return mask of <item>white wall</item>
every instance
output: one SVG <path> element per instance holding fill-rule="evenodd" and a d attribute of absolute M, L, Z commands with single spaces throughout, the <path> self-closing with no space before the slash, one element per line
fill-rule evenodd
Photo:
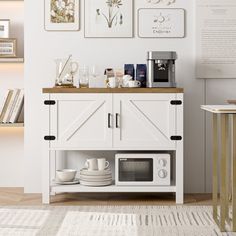
<path fill-rule="evenodd" d="M 41 89 L 44 87 L 52 87 L 54 82 L 55 72 L 55 66 L 53 60 L 57 58 L 65 57 L 72 53 L 74 57 L 79 60 L 80 65 L 97 65 L 103 68 L 108 67 L 123 67 L 123 63 L 145 63 L 146 59 L 146 52 L 150 50 L 170 50 L 177 51 L 179 58 L 177 62 L 177 78 L 178 86 L 184 87 L 185 91 L 185 188 L 186 192 L 204 192 L 206 188 L 206 184 L 204 140 L 204 113 L 200 111 L 200 105 L 204 103 L 204 81 L 195 79 L 194 27 L 194 0 L 177 0 L 173 7 L 178 7 L 186 9 L 187 17 L 186 23 L 187 35 L 185 39 L 141 39 L 137 37 L 137 9 L 141 7 L 150 7 L 145 0 L 135 0 L 135 37 L 132 39 L 85 39 L 84 34 L 83 9 L 81 19 L 81 31 L 77 32 L 48 32 L 44 31 L 44 17 L 43 1 L 39 1 L 25 0 L 25 8 L 26 12 L 25 25 L 25 43 L 26 47 L 25 54 L 26 59 L 25 68 L 26 111 L 25 120 L 26 125 L 25 130 L 25 192 L 39 192 L 41 189 L 41 164 L 42 160 L 40 144 L 42 140 L 40 123 L 41 123 L 40 113 L 41 101 Z M 82 9 L 84 1 L 81 1 Z M 80 155 L 87 155 L 85 152 Z"/>
<path fill-rule="evenodd" d="M 24 152 L 24 137 L 23 128 L 0 128 L 0 187 L 22 187 L 24 184 L 24 172 L 23 174 L 24 164 L 23 160 Z M 17 55 L 21 57 L 23 56 L 24 49 L 23 45 L 24 31 L 23 27 L 24 19 L 24 7 L 22 1 L 0 1 L 0 19 L 11 19 L 11 30 L 10 37 L 17 38 L 18 46 Z M 0 88 L 1 92 L 6 90 L 10 88 L 23 88 L 24 84 L 24 69 L 23 64 L 4 64 L 0 63 Z"/>

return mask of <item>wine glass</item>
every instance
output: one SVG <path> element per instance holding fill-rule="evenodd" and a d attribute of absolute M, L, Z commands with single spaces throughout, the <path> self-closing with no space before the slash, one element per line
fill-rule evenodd
<path fill-rule="evenodd" d="M 97 66 L 93 65 L 91 68 L 91 69 L 90 73 L 93 79 L 96 79 L 97 75 L 98 77 L 99 75 L 100 74 L 98 69 Z"/>

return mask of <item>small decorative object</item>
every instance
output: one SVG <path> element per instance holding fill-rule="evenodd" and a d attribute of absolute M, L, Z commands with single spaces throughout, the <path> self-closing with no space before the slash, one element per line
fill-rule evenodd
<path fill-rule="evenodd" d="M 69 59 L 57 59 L 55 60 L 56 66 L 56 79 L 55 86 L 58 87 L 67 87 L 74 88 L 74 77 L 78 70 L 78 68 L 79 66 L 77 62 L 73 62 L 71 58 L 73 56 L 71 55 L 67 58 Z"/>
<path fill-rule="evenodd" d="M 107 86 L 107 76 L 105 75 L 98 75 L 100 76 L 96 76 L 96 78 L 90 77 L 89 82 L 89 88 L 106 88 Z"/>
<path fill-rule="evenodd" d="M 147 73 L 147 68 L 146 64 L 137 64 L 136 71 L 136 80 L 140 82 L 141 83 L 141 87 L 146 87 Z"/>
<path fill-rule="evenodd" d="M 133 0 L 85 0 L 85 37 L 133 37 Z"/>
<path fill-rule="evenodd" d="M 98 187 L 107 186 L 112 184 L 112 173 L 110 167 L 109 169 L 110 163 L 104 158 L 95 159 L 97 158 L 91 158 L 93 159 L 87 159 L 86 163 L 85 164 L 85 168 L 81 169 L 80 172 L 80 184 L 86 186 L 94 187 Z"/>
<path fill-rule="evenodd" d="M 8 19 L 0 19 L 0 38 L 9 38 L 10 32 L 9 34 L 10 28 L 10 20 Z"/>
<path fill-rule="evenodd" d="M 128 81 L 128 87 L 133 88 L 137 88 L 141 87 L 141 82 L 136 80 L 132 80 Z"/>
<path fill-rule="evenodd" d="M 124 67 L 124 74 L 126 75 L 130 75 L 132 78 L 133 80 L 135 77 L 135 69 L 133 64 L 125 64 Z"/>
<path fill-rule="evenodd" d="M 107 162 L 105 158 L 99 158 L 98 160 L 97 158 L 98 165 L 98 169 L 99 171 L 103 171 L 107 169 L 109 169 L 107 168 L 111 165 L 110 164 L 108 161 Z"/>
<path fill-rule="evenodd" d="M 105 71 L 105 73 L 104 73 L 107 77 L 107 79 L 111 77 L 114 77 L 115 75 L 114 69 L 112 68 L 106 68 Z"/>
<path fill-rule="evenodd" d="M 119 83 L 119 87 L 118 85 L 119 89 L 122 85 L 122 79 L 124 75 L 124 69 L 120 68 L 116 68 L 115 71 L 115 77 L 118 79 Z"/>
<path fill-rule="evenodd" d="M 138 14 L 138 33 L 139 37 L 144 38 L 181 38 L 185 37 L 185 10 L 183 9 L 169 9 L 151 8 L 149 9 L 139 9 Z"/>
<path fill-rule="evenodd" d="M 110 88 L 118 88 L 119 86 L 119 80 L 115 77 L 110 77 L 108 80 L 107 86 Z"/>
<path fill-rule="evenodd" d="M 16 57 L 16 39 L 2 39 L 1 37 L 0 42 L 0 57 Z"/>
<path fill-rule="evenodd" d="M 74 181 L 77 171 L 72 169 L 65 169 L 61 170 L 57 170 L 56 173 L 56 177 L 58 181 L 65 182 L 70 182 Z"/>
<path fill-rule="evenodd" d="M 108 78 L 104 75 L 102 75 L 102 74 L 96 65 L 93 65 L 90 70 L 89 81 L 89 88 L 106 88 L 106 78 Z"/>
<path fill-rule="evenodd" d="M 129 81 L 132 81 L 133 78 L 129 75 L 124 75 L 122 79 L 122 87 L 129 87 Z"/>
<path fill-rule="evenodd" d="M 80 88 L 88 88 L 89 86 L 89 70 L 87 66 L 85 65 L 80 71 L 79 80 L 79 84 Z"/>
<path fill-rule="evenodd" d="M 54 31 L 72 31 L 79 30 L 79 0 L 45 0 L 45 30 Z"/>
<path fill-rule="evenodd" d="M 147 2 L 153 4 L 157 4 L 162 3 L 166 5 L 170 5 L 176 2 L 176 0 L 146 0 Z"/>

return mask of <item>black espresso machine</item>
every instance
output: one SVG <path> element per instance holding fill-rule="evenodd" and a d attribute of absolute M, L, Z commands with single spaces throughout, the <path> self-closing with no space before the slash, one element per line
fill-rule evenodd
<path fill-rule="evenodd" d="M 149 51 L 147 57 L 147 75 L 148 73 L 147 80 L 147 87 L 176 87 L 175 76 L 175 60 L 177 59 L 177 55 L 176 52 L 158 51 Z"/>

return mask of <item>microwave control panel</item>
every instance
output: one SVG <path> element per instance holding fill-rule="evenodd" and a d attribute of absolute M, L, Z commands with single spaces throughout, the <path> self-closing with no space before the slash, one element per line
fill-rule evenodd
<path fill-rule="evenodd" d="M 168 154 L 161 154 L 161 155 L 157 157 L 156 162 L 156 171 L 153 172 L 157 175 L 155 177 L 157 185 L 164 186 L 169 186 L 171 181 L 171 164 L 170 155 Z"/>

